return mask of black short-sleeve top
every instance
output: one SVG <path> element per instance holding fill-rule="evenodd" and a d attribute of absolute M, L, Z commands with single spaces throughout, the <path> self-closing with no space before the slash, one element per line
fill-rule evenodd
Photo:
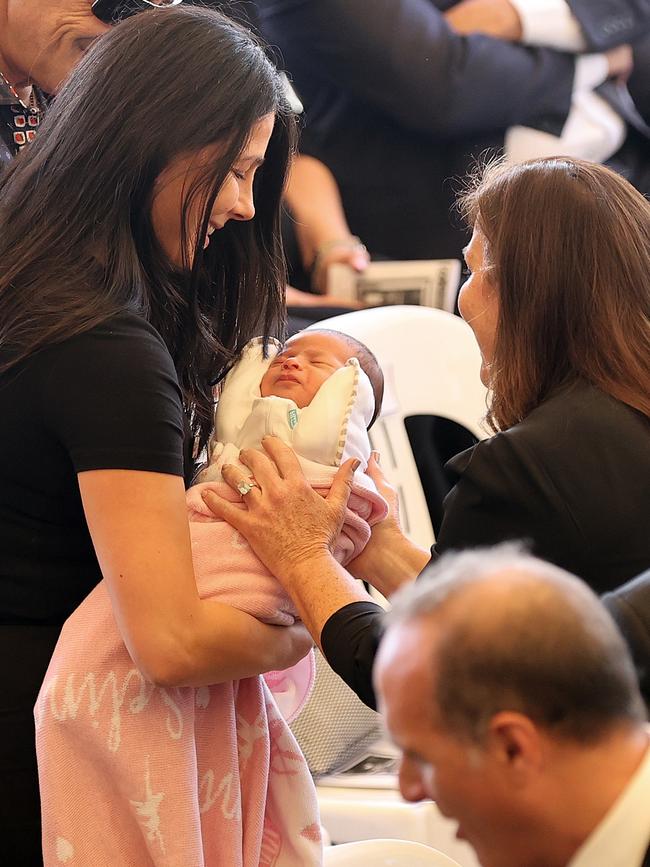
<path fill-rule="evenodd" d="M 0 377 L 0 623 L 62 623 L 101 578 L 81 503 L 77 473 L 96 469 L 129 469 L 184 476 L 184 420 L 181 396 L 172 359 L 160 335 L 144 319 L 132 313 L 121 313 L 86 332 L 38 352 Z"/>

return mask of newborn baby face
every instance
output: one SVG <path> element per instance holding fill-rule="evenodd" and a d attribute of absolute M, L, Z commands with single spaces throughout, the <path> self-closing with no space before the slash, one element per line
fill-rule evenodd
<path fill-rule="evenodd" d="M 260 388 L 262 397 L 275 396 L 292 399 L 300 409 L 310 404 L 322 384 L 337 370 L 343 367 L 352 354 L 350 348 L 345 341 L 332 335 L 316 334 L 302 333 L 290 339 L 273 361 L 261 381 Z"/>

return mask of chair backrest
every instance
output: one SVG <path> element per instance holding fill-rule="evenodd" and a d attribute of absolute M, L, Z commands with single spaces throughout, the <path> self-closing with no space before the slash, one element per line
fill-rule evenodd
<path fill-rule="evenodd" d="M 403 527 L 407 537 L 427 548 L 433 543 L 434 535 L 424 494 L 404 423 L 405 418 L 416 415 L 433 415 L 449 419 L 463 426 L 479 439 L 487 435 L 480 422 L 486 411 L 486 390 L 480 380 L 480 353 L 470 327 L 459 317 L 438 309 L 416 306 L 389 306 L 351 312 L 316 323 L 311 327 L 339 330 L 361 340 L 375 353 L 384 371 L 386 390 L 382 413 L 370 432 L 371 443 L 381 452 L 382 468 L 389 480 L 398 489 Z"/>
<path fill-rule="evenodd" d="M 409 841 L 388 839 L 375 839 L 332 846 L 324 849 L 324 867 L 461 867 L 458 863 L 439 851 L 423 844 Z"/>
<path fill-rule="evenodd" d="M 317 648 L 314 654 L 316 664 L 313 690 L 300 714 L 291 724 L 291 729 L 307 761 L 311 773 L 316 776 L 335 772 L 342 768 L 355 764 L 366 756 L 374 743 L 379 740 L 384 732 L 381 716 L 366 706 L 330 667 Z"/>

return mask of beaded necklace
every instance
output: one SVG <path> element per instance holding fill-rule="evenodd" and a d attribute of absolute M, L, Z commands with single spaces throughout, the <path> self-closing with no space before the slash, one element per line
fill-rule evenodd
<path fill-rule="evenodd" d="M 15 99 L 17 104 L 9 105 L 9 127 L 12 133 L 13 144 L 17 152 L 34 140 L 41 118 L 41 108 L 38 103 L 34 87 L 32 87 L 28 104 L 24 102 L 13 85 L 8 81 L 4 73 L 0 70 L 0 83 L 4 84 Z"/>

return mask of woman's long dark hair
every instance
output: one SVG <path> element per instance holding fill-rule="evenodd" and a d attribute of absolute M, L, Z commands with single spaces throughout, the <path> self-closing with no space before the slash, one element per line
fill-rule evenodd
<path fill-rule="evenodd" d="M 279 210 L 290 156 L 295 145 L 295 125 L 277 72 L 251 34 L 215 11 L 194 7 L 179 7 L 136 16 L 120 24 L 92 48 L 60 92 L 34 142 L 0 179 L 0 375 L 42 348 L 88 330 L 120 311 L 141 313 L 161 334 L 175 363 L 193 434 L 200 447 L 207 441 L 212 425 L 213 387 L 245 342 L 256 334 L 281 336 L 283 325 L 284 262 L 280 239 Z M 183 224 L 192 202 L 200 202 L 202 219 L 188 246 L 196 251 L 182 270 L 171 266 L 152 229 L 151 212 L 154 184 L 163 169 L 176 157 L 217 143 L 220 155 L 185 195 Z M 256 217 L 251 222 L 230 221 L 204 251 L 203 244 L 213 202 L 234 162 L 245 147 L 255 122 L 275 112 L 275 124 L 264 162 L 255 179 Z M 181 237 L 181 248 L 186 251 L 188 238 Z"/>
<path fill-rule="evenodd" d="M 494 163 L 478 174 L 460 203 L 469 224 L 477 226 L 486 238 L 488 277 L 495 286 L 499 302 L 498 324 L 490 373 L 491 399 L 487 418 L 493 430 L 502 430 L 522 420 L 557 388 L 582 378 L 650 419 L 650 203 L 622 177 L 603 166 L 572 158 L 556 157 L 513 165 Z"/>

